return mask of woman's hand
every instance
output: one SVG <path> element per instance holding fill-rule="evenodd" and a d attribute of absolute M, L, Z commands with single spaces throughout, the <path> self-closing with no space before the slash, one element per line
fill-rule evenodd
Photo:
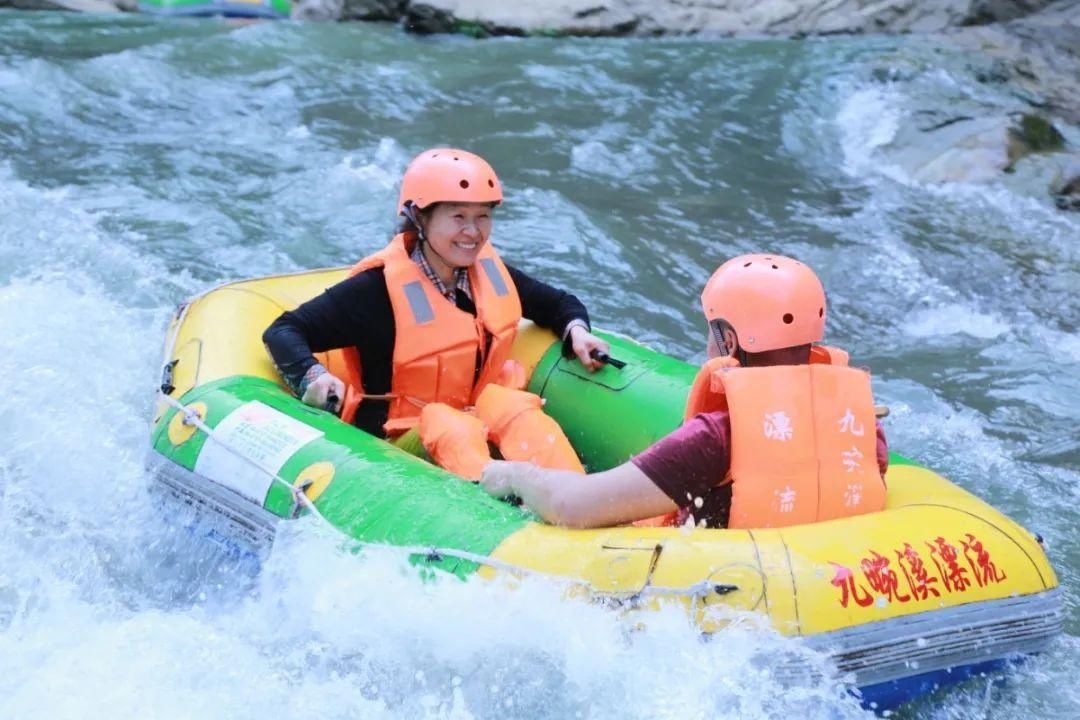
<path fill-rule="evenodd" d="M 305 404 L 337 414 L 340 410 L 342 400 L 345 394 L 345 383 L 325 370 L 308 384 L 301 398 Z"/>
<path fill-rule="evenodd" d="M 592 371 L 599 369 L 603 364 L 591 357 L 591 352 L 596 349 L 606 353 L 610 348 L 608 343 L 589 332 L 587 328 L 581 325 L 576 325 L 570 329 L 570 340 L 573 351 L 583 366 Z"/>

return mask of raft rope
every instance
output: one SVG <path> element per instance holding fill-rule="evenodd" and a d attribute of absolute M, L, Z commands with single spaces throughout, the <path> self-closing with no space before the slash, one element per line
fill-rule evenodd
<path fill-rule="evenodd" d="M 427 562 L 437 562 L 444 558 L 454 558 L 508 573 L 534 577 L 558 584 L 580 585 L 593 592 L 612 597 L 623 595 L 632 600 L 644 597 L 684 597 L 696 600 L 702 600 L 711 595 L 725 595 L 738 589 L 736 586 L 704 580 L 682 588 L 650 585 L 647 579 L 645 586 L 638 590 L 620 594 L 598 591 L 587 581 L 555 575 L 493 558 L 488 556 L 457 549 L 401 545 L 374 542 L 358 541 L 361 545 L 402 551 L 408 554 L 423 556 Z M 246 455 L 218 436 L 215 430 L 209 427 L 196 409 L 186 406 L 163 392 L 159 392 L 160 399 L 183 415 L 183 425 L 194 427 L 231 454 L 261 471 L 288 490 L 297 506 L 303 506 L 320 522 L 335 532 L 341 532 L 325 518 L 305 492 L 306 487 L 296 486 L 254 459 Z"/>

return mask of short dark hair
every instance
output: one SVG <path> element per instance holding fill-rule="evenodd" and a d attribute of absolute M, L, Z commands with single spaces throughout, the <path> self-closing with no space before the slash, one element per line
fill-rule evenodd
<path fill-rule="evenodd" d="M 397 227 L 397 234 L 410 233 L 420 234 L 420 229 L 408 215 L 401 215 Z M 431 212 L 439 203 L 433 203 L 422 209 L 416 208 L 415 212 L 426 221 L 429 217 Z"/>

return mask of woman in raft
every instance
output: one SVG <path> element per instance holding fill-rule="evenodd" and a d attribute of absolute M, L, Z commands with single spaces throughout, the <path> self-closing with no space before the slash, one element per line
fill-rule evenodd
<path fill-rule="evenodd" d="M 774 255 L 746 255 L 729 260 L 714 273 L 700 296 L 708 325 L 707 361 L 696 378 L 689 395 L 684 425 L 628 462 L 609 470 L 584 476 L 572 472 L 545 470 L 525 462 L 492 462 L 483 470 L 482 486 L 495 497 L 516 496 L 549 523 L 578 528 L 603 527 L 643 521 L 647 524 L 695 523 L 711 527 L 752 528 L 784 527 L 883 510 L 888 456 L 886 438 L 876 418 L 868 372 L 848 367 L 846 351 L 817 345 L 824 335 L 826 299 L 821 282 L 810 268 L 790 258 Z"/>
<path fill-rule="evenodd" d="M 500 182 L 490 165 L 479 156 L 458 149 L 438 148 L 423 152 L 408 165 L 402 180 L 397 212 L 404 218 L 399 232 L 385 248 L 359 261 L 346 279 L 296 309 L 282 314 L 263 334 L 264 343 L 287 384 L 306 404 L 340 413 L 342 419 L 374 435 L 399 442 L 413 427 L 436 464 L 475 481 L 491 458 L 487 442 L 492 440 L 505 458 L 581 473 L 584 469 L 559 426 L 540 409 L 541 399 L 524 391 L 524 370 L 508 358 L 522 316 L 561 336 L 565 355 L 575 355 L 590 371 L 599 366 L 590 353 L 608 350 L 608 344 L 591 334 L 587 310 L 575 296 L 534 279 L 502 261 L 490 242 L 493 209 L 504 200 Z M 340 348 L 345 350 L 326 366 L 312 354 Z"/>

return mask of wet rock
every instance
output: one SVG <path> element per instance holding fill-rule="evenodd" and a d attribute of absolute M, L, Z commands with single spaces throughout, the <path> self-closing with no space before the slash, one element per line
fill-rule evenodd
<path fill-rule="evenodd" d="M 419 34 L 427 34 L 450 33 L 455 31 L 456 25 L 455 18 L 452 13 L 425 3 L 417 3 L 408 5 L 404 19 L 404 26 L 406 30 Z"/>
<path fill-rule="evenodd" d="M 347 20 L 372 21 L 396 21 L 403 17 L 408 5 L 408 0 L 344 0 L 343 7 L 342 19 Z"/>
<path fill-rule="evenodd" d="M 987 27 L 956 29 L 943 36 L 948 42 L 982 56 L 989 70 L 980 76 L 990 82 L 1007 82 L 1015 96 L 1042 112 L 1060 117 L 1070 124 L 1080 124 L 1080 0 L 1058 0 L 1039 12 L 1015 21 Z"/>
<path fill-rule="evenodd" d="M 980 117 L 965 115 L 946 115 L 928 111 L 915 114 L 921 122 L 908 124 L 899 129 L 887 152 L 889 161 L 914 181 L 928 184 L 988 182 L 999 178 L 1003 172 L 1010 172 L 1018 161 L 1033 154 L 1061 149 L 1064 141 L 1059 132 L 1046 119 L 1031 115 L 995 115 Z"/>
<path fill-rule="evenodd" d="M 1051 190 L 1056 206 L 1060 209 L 1080 212 L 1080 154 L 1069 157 L 1067 163 L 1052 185 Z"/>
<path fill-rule="evenodd" d="M 901 58 L 893 57 L 885 60 L 871 69 L 870 75 L 873 80 L 880 83 L 904 82 L 913 80 L 919 74 L 925 71 L 926 67 L 911 58 Z"/>
<path fill-rule="evenodd" d="M 978 118 L 960 117 L 934 127 L 915 129 L 909 128 L 901 131 L 895 144 L 899 151 L 895 154 L 895 161 L 914 180 L 921 183 L 936 184 L 959 182 L 985 182 L 995 178 L 1015 160 L 1010 157 L 1009 131 L 1011 124 L 1008 117 L 994 117 Z"/>
<path fill-rule="evenodd" d="M 344 10 L 344 0 L 295 0 L 289 17 L 295 20 L 310 21 L 336 21 L 342 19 Z"/>
<path fill-rule="evenodd" d="M 1053 125 L 1050 121 L 1037 115 L 1026 114 L 1021 116 L 1020 121 L 1009 129 L 1012 145 L 1018 157 L 1034 152 L 1045 152 L 1063 149 L 1065 142 L 1064 137 Z"/>
<path fill-rule="evenodd" d="M 292 19 L 310 21 L 360 20 L 367 21 L 397 21 L 404 13 L 408 0 L 293 0 Z"/>
<path fill-rule="evenodd" d="M 978 82 L 986 84 L 1002 84 L 1007 82 L 1011 75 L 1008 64 L 999 58 L 989 59 L 989 62 L 971 68 L 973 74 Z"/>
<path fill-rule="evenodd" d="M 854 0 L 835 0 L 825 3 L 813 0 L 558 0 L 509 3 L 502 0 L 423 0 L 405 3 L 406 27 L 417 32 L 448 32 L 472 27 L 477 34 L 523 34 L 550 33 L 568 35 L 676 35 L 700 33 L 730 35 L 742 33 L 796 35 L 871 32 L 928 32 L 1018 18 L 1046 7 L 1052 0 Z"/>
<path fill-rule="evenodd" d="M 424 0 L 410 3 L 406 12 L 405 26 L 410 31 L 424 33 L 463 31 L 473 35 L 524 35 L 547 34 L 589 36 L 630 34 L 637 26 L 640 18 L 631 10 L 624 6 L 634 4 L 621 0 L 552 0 L 545 2 L 513 4 L 500 0 Z"/>
<path fill-rule="evenodd" d="M 1024 17 L 1038 11 L 1051 4 L 1051 1 L 1043 0 L 977 0 L 972 2 L 968 17 L 963 24 L 970 25 L 980 25 L 1006 21 Z"/>

